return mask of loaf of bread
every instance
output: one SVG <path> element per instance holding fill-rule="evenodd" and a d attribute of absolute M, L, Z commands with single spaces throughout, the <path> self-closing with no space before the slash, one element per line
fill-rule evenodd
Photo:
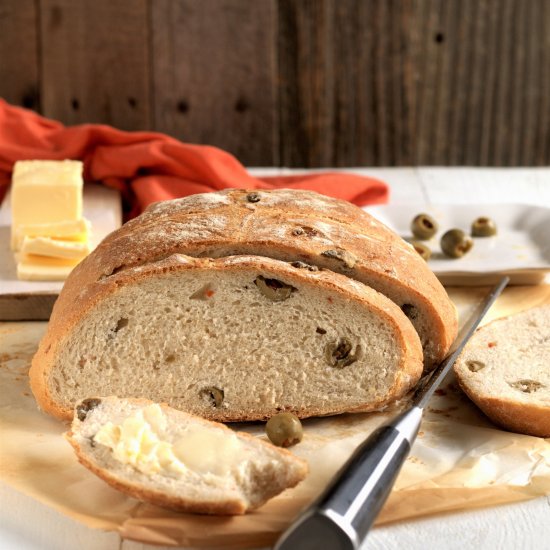
<path fill-rule="evenodd" d="M 93 255 L 79 265 L 67 282 L 58 303 L 53 322 L 66 310 L 70 310 L 84 288 L 123 270 L 161 260 L 177 253 L 198 257 L 221 257 L 235 255 L 257 255 L 290 262 L 301 261 L 339 273 L 364 283 L 388 297 L 403 309 L 417 331 L 422 343 L 426 368 L 431 368 L 444 358 L 457 333 L 456 312 L 444 289 L 425 262 L 411 246 L 384 225 L 359 208 L 347 202 L 329 198 L 312 192 L 286 190 L 262 191 L 229 190 L 216 193 L 201 194 L 156 204 L 112 234 L 97 248 Z"/>
<path fill-rule="evenodd" d="M 511 431 L 542 437 L 550 437 L 550 303 L 512 316 L 496 320 L 481 328 L 476 332 L 455 364 L 455 372 L 462 389 L 493 422 Z"/>
<path fill-rule="evenodd" d="M 284 490 L 297 484 L 307 475 L 307 464 L 289 452 L 246 434 L 235 432 L 226 427 L 147 400 L 91 397 L 77 404 L 71 430 L 66 436 L 81 463 L 113 487 L 135 498 L 163 507 L 186 512 L 229 515 L 240 514 L 258 507 Z"/>
<path fill-rule="evenodd" d="M 233 256 L 216 259 L 175 255 L 129 268 L 82 285 L 81 291 L 70 304 L 62 293 L 30 370 L 31 387 L 41 409 L 60 418 L 71 419 L 76 401 L 91 395 L 116 395 L 120 397 L 145 397 L 213 420 L 231 421 L 267 419 L 279 411 L 292 411 L 300 417 L 377 410 L 405 394 L 418 380 L 422 371 L 422 349 L 416 331 L 399 307 L 380 293 L 348 277 L 301 262 L 289 263 L 257 256 Z"/>

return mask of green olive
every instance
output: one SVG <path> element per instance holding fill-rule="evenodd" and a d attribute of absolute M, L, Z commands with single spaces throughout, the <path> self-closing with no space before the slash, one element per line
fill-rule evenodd
<path fill-rule="evenodd" d="M 288 447 L 297 444 L 302 440 L 303 434 L 302 424 L 297 416 L 289 412 L 284 412 L 275 415 L 268 420 L 265 427 L 267 436 L 273 444 L 282 447 Z"/>
<path fill-rule="evenodd" d="M 221 389 L 211 386 L 213 387 L 207 387 L 200 390 L 199 396 L 207 402 L 214 408 L 218 408 L 222 405 L 224 398 L 224 391 Z"/>
<path fill-rule="evenodd" d="M 480 217 L 473 221 L 471 228 L 471 232 L 472 236 L 477 237 L 488 237 L 496 235 L 497 229 L 495 222 L 491 219 L 483 216 L 484 217 Z"/>
<path fill-rule="evenodd" d="M 283 301 L 289 298 L 292 293 L 296 288 L 290 285 L 288 285 L 276 279 L 272 279 L 266 278 L 260 275 L 254 281 L 255 284 L 264 296 L 269 299 L 276 302 Z"/>
<path fill-rule="evenodd" d="M 473 240 L 460 229 L 451 229 L 444 234 L 441 239 L 441 248 L 444 254 L 452 258 L 460 258 L 472 248 L 473 244 Z"/>
<path fill-rule="evenodd" d="M 466 362 L 466 365 L 471 372 L 477 372 L 485 368 L 486 364 L 480 361 L 476 360 L 471 360 Z"/>
<path fill-rule="evenodd" d="M 411 230 L 414 236 L 419 239 L 424 240 L 429 239 L 435 235 L 438 229 L 438 223 L 428 214 L 423 213 L 416 216 L 411 223 Z"/>
<path fill-rule="evenodd" d="M 403 312 L 409 319 L 413 320 L 418 318 L 418 314 L 419 314 L 418 310 L 415 306 L 411 304 L 406 303 L 401 306 L 401 308 Z"/>
<path fill-rule="evenodd" d="M 417 241 L 412 241 L 411 244 L 419 255 L 426 261 L 430 260 L 431 254 L 431 249 L 427 246 L 424 244 Z"/>
<path fill-rule="evenodd" d="M 347 338 L 343 337 L 336 341 L 327 343 L 325 346 L 324 351 L 325 359 L 328 365 L 338 368 L 343 368 L 352 364 L 361 358 L 362 354 L 362 350 L 360 345 L 356 345 L 355 351 L 352 353 L 353 346 L 351 341 Z"/>

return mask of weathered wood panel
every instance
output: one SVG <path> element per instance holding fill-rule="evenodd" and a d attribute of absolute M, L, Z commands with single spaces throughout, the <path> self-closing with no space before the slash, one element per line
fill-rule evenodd
<path fill-rule="evenodd" d="M 414 98 L 417 67 L 414 61 L 414 53 L 408 49 L 409 44 L 416 45 L 411 38 L 413 15 L 413 4 L 408 1 L 350 0 L 337 2 L 297 2 L 293 0 L 279 0 L 279 51 L 281 82 L 281 157 L 283 165 L 326 166 L 380 165 L 404 165 L 412 163 L 415 147 L 415 120 Z"/>
<path fill-rule="evenodd" d="M 511 166 L 549 164 L 548 143 L 550 117 L 549 88 L 550 54 L 550 4 L 545 0 L 445 0 L 416 0 L 408 50 L 420 52 L 413 61 L 418 79 L 413 88 L 416 100 L 416 152 L 413 159 L 414 164 L 475 165 Z"/>
<path fill-rule="evenodd" d="M 13 103 L 25 105 L 66 123 L 104 122 L 126 129 L 157 129 L 186 141 L 216 145 L 231 152 L 247 165 L 326 166 L 383 165 L 470 165 L 521 166 L 550 164 L 550 0 L 93 0 L 5 0 L 0 3 L 0 95 Z"/>
<path fill-rule="evenodd" d="M 337 106 L 335 121 L 333 155 L 326 164 L 340 166 L 367 165 L 410 165 L 414 111 L 411 107 L 411 65 L 409 61 L 411 54 L 407 47 L 407 31 L 411 17 L 411 3 L 399 1 L 380 2 L 376 0 L 338 2 L 335 13 L 334 72 L 334 83 Z"/>
<path fill-rule="evenodd" d="M 279 0 L 279 46 L 281 81 L 281 164 L 286 165 L 321 166 L 386 165 L 537 165 L 550 163 L 550 2 L 543 0 L 344 0 L 307 1 Z"/>
<path fill-rule="evenodd" d="M 40 0 L 40 17 L 42 93 L 42 109 L 44 114 L 70 124 L 85 122 L 103 122 L 128 130 L 149 129 L 150 122 L 148 19 L 148 0 L 102 0 L 84 1 L 62 0 Z"/>
<path fill-rule="evenodd" d="M 314 166 L 330 164 L 334 140 L 333 134 L 334 106 L 334 0 L 319 2 L 315 0 L 279 0 L 278 4 L 280 103 L 279 107 L 280 123 L 281 163 L 287 166 Z"/>
<path fill-rule="evenodd" d="M 0 4 L 0 96 L 11 103 L 38 110 L 40 108 L 38 62 L 37 25 L 37 14 L 34 0 L 3 0 Z"/>
<path fill-rule="evenodd" d="M 251 165 L 278 165 L 278 127 L 275 43 L 276 34 L 275 5 L 273 0 L 250 1 L 246 0 L 157 0 L 151 3 L 152 15 L 153 88 L 155 128 L 186 141 L 205 143 L 221 147 L 236 155 L 243 163 Z"/>

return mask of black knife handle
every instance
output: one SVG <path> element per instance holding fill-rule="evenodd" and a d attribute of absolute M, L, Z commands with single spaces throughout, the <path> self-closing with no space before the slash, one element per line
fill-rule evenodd
<path fill-rule="evenodd" d="M 385 424 L 373 432 L 367 440 L 359 446 L 325 491 L 317 501 L 283 536 L 275 548 L 278 550 L 300 549 L 355 550 L 360 545 L 388 497 L 394 482 L 408 454 L 418 432 L 422 415 L 422 409 L 413 407 L 390 423 Z"/>

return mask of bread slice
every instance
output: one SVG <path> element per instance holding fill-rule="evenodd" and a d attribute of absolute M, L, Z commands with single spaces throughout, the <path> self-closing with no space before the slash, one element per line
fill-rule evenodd
<path fill-rule="evenodd" d="M 481 328 L 476 332 L 455 364 L 455 372 L 461 387 L 464 391 L 493 422 L 511 431 L 542 437 L 550 437 L 550 303 L 512 316 L 499 319 Z"/>
<path fill-rule="evenodd" d="M 87 398 L 77 404 L 71 430 L 66 436 L 81 463 L 113 487 L 135 498 L 163 507 L 185 512 L 228 515 L 241 514 L 258 507 L 287 488 L 294 487 L 306 476 L 308 468 L 306 462 L 287 451 L 244 433 L 235 432 L 226 427 L 144 399 L 120 399 L 115 397 Z M 117 426 L 130 433 L 130 439 L 125 442 L 114 441 L 104 435 L 106 427 Z M 164 445 L 164 456 L 158 449 Z M 167 451 L 171 459 L 166 458 Z"/>
<path fill-rule="evenodd" d="M 291 411 L 301 417 L 376 410 L 404 395 L 417 381 L 422 372 L 422 351 L 418 336 L 401 309 L 383 295 L 347 277 L 298 262 L 293 264 L 255 256 L 237 256 L 218 259 L 199 259 L 178 255 L 123 271 L 84 287 L 72 309 L 64 307 L 62 315 L 55 305 L 53 318 L 36 354 L 30 372 L 31 387 L 41 409 L 60 418 L 71 419 L 75 402 L 90 395 L 117 395 L 121 397 L 145 397 L 216 421 L 264 420 L 280 410 Z"/>
<path fill-rule="evenodd" d="M 215 193 L 201 194 L 156 204 L 112 234 L 76 269 L 66 283 L 60 301 L 70 308 L 83 287 L 122 270 L 162 259 L 176 253 L 197 257 L 219 257 L 235 255 L 258 255 L 290 262 L 301 261 L 337 272 L 362 282 L 384 294 L 402 308 L 419 334 L 423 347 L 426 368 L 431 368 L 444 358 L 457 333 L 456 311 L 441 284 L 412 246 L 376 219 L 352 204 L 307 191 L 290 190 L 250 191 L 233 189 Z"/>

